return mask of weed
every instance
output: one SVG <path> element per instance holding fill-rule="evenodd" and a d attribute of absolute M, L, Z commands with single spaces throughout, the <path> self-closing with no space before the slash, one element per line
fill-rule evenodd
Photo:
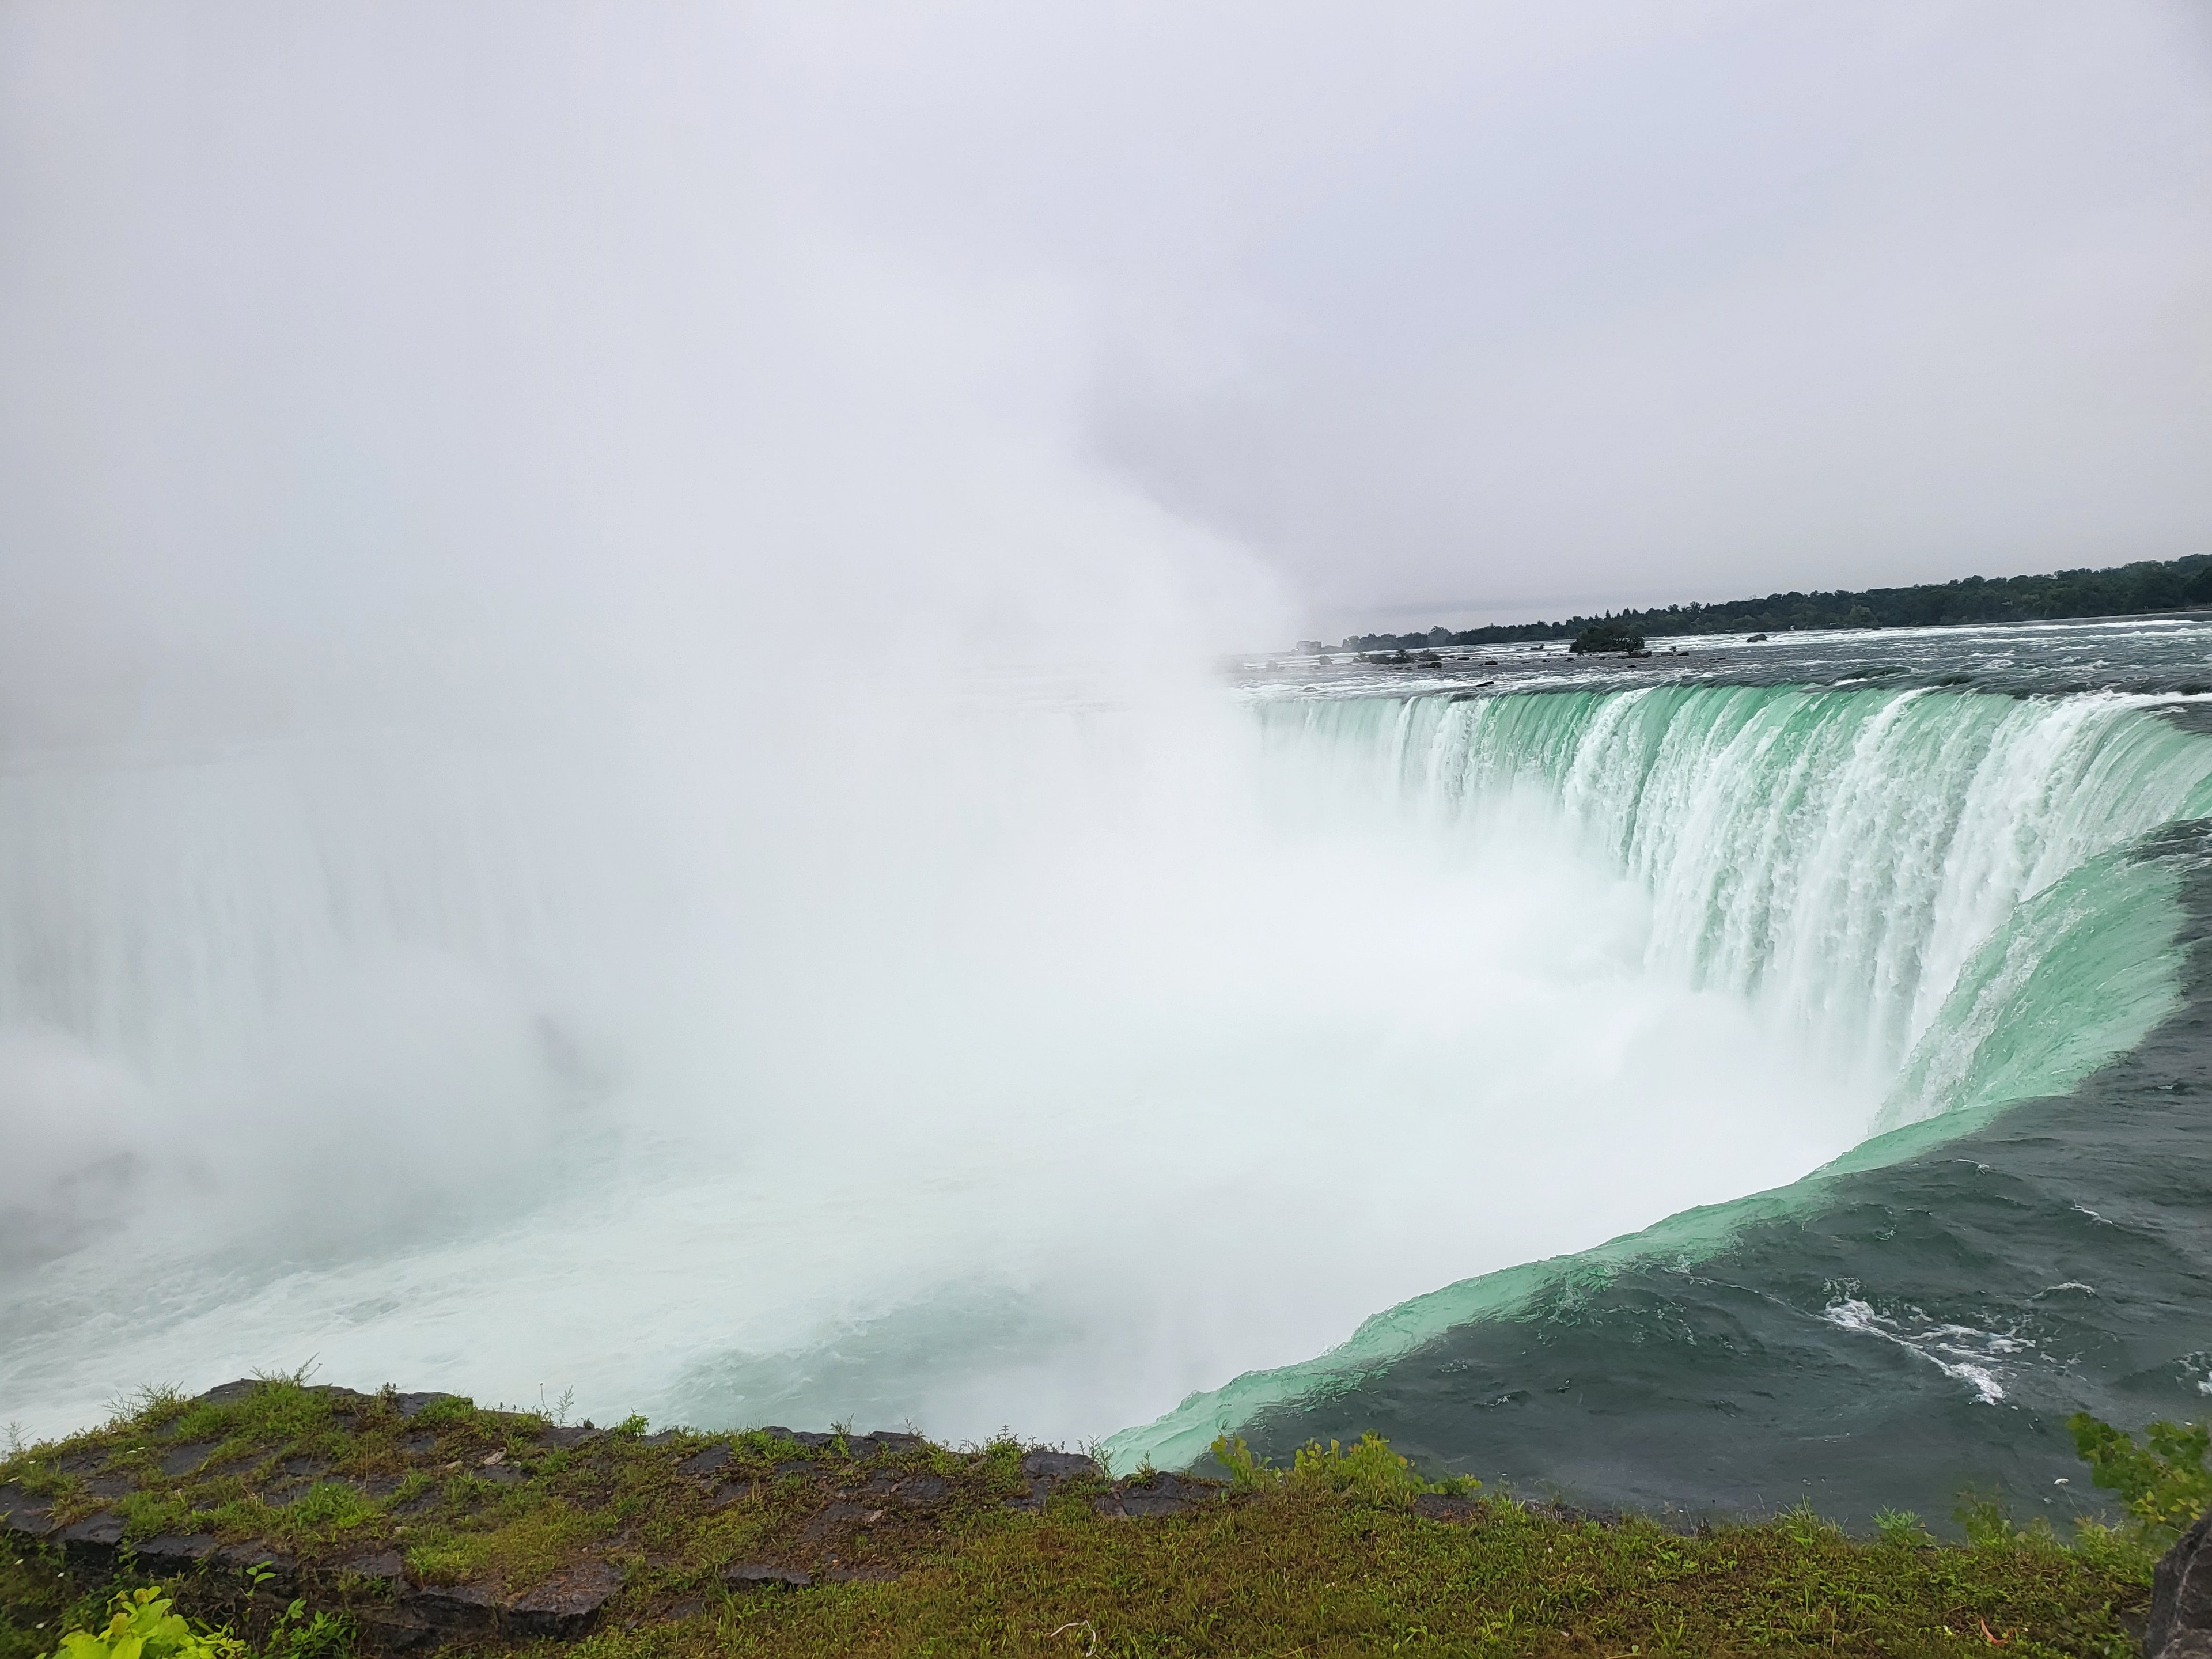
<path fill-rule="evenodd" d="M 2143 1431 L 2147 1446 L 2137 1447 L 2130 1436 L 2083 1412 L 2070 1418 L 2068 1424 L 2080 1456 L 2090 1464 L 2094 1486 L 2117 1493 L 2147 1540 L 2169 1539 L 2191 1524 L 2212 1502 L 2212 1474 L 2203 1462 L 2212 1434 L 2203 1424 L 2179 1425 L 2160 1420 L 2148 1425 Z"/>
<path fill-rule="evenodd" d="M 1917 1513 L 1911 1510 L 1884 1508 L 1875 1511 L 1872 1518 L 1879 1537 L 1883 1542 L 1905 1547 L 1918 1547 L 1934 1542 Z"/>
<path fill-rule="evenodd" d="M 173 1601 L 153 1587 L 115 1595 L 112 1616 L 103 1630 L 73 1629 L 60 1638 L 56 1659 L 246 1659 L 247 1645 L 226 1632 L 196 1625 L 174 1612 Z"/>

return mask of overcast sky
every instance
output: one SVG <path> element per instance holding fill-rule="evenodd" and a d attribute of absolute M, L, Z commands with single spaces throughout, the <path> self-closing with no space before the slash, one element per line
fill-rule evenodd
<path fill-rule="evenodd" d="M 1045 610 L 1098 591 L 1089 561 L 1164 561 L 1224 634 L 1492 617 L 2212 552 L 2212 11 L 2200 3 L 1946 3 L 839 5 L 120 6 L 9 0 L 0 23 L 0 566 L 15 590 L 165 621 L 180 592 L 221 586 L 339 606 L 366 587 L 434 586 L 473 557 L 495 593 L 522 566 L 461 549 L 529 539 L 533 565 L 624 558 L 617 520 L 669 540 L 761 520 L 738 497 L 833 470 L 853 542 L 926 520 L 950 548 L 980 501 L 1032 496 L 998 555 L 887 560 L 809 549 L 789 510 L 745 544 L 756 565 L 836 567 L 826 592 L 966 585 L 977 614 L 1057 514 L 1096 532 L 1027 602 Z"/>

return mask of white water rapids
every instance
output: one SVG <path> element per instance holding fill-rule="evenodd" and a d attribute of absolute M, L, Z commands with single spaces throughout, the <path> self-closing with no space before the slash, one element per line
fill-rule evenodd
<path fill-rule="evenodd" d="M 1468 1274 L 1593 1243 L 1684 1208 L 1788 1181 L 1893 1119 L 1958 1103 L 2001 1060 L 2018 1090 L 2064 1083 L 2166 1006 L 2154 950 L 2096 969 L 2117 1012 L 2063 1053 L 2016 1042 L 2005 928 L 2202 791 L 2208 747 L 2124 699 L 1718 691 L 1224 708 L 1217 699 L 1107 708 L 1000 689 L 854 726 L 836 762 L 748 775 L 691 744 L 623 734 L 556 748 L 508 735 L 329 726 L 183 751 L 81 746 L 15 755 L 0 781 L 0 1120 L 8 1123 L 0 1412 L 45 1433 L 80 1425 L 121 1389 L 318 1360 L 330 1380 L 448 1389 L 527 1405 L 574 1388 L 580 1410 L 713 1423 L 914 1420 L 938 1435 L 1091 1436 L 1159 1413 L 1190 1389 L 1319 1351 L 1376 1309 Z M 2165 894 L 2129 887 L 2136 933 L 2160 943 Z M 2027 957 L 2076 937 L 2054 922 Z"/>

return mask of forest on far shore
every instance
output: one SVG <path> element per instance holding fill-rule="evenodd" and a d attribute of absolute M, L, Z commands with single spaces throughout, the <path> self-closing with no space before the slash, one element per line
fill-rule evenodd
<path fill-rule="evenodd" d="M 2212 554 L 2196 554 L 2172 560 L 1995 579 L 1973 576 L 1946 583 L 1852 591 L 1777 592 L 1762 598 L 1620 611 L 1520 624 L 1496 624 L 1455 631 L 1438 625 L 1423 632 L 1349 635 L 1338 649 L 1366 651 L 1568 639 L 1603 623 L 1650 636 L 1933 625 L 2108 617 L 2212 605 Z M 1300 650 L 1328 649 L 1321 641 L 1302 641 Z"/>

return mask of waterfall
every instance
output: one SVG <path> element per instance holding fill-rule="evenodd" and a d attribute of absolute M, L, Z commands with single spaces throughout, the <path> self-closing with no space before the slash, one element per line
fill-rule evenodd
<path fill-rule="evenodd" d="M 2113 694 L 2014 698 L 1929 690 L 1664 687 L 1634 690 L 1274 701 L 1256 708 L 1272 751 L 1296 773 L 1390 796 L 1448 824 L 1474 824 L 1531 796 L 1591 853 L 1643 884 L 1653 902 L 1646 963 L 1740 996 L 1796 1030 L 1832 1065 L 1870 1080 L 1880 1103 L 1860 1146 L 1793 1186 L 1688 1211 L 1589 1251 L 1468 1279 L 1372 1316 L 1340 1346 L 1299 1365 L 1247 1374 L 1108 1443 L 1117 1463 L 1185 1464 L 1255 1413 L 1340 1389 L 1452 1327 L 1506 1316 L 1560 1283 L 1648 1261 L 1688 1265 L 1713 1256 L 1739 1229 L 1809 1202 L 1832 1173 L 1878 1167 L 1979 1125 L 2014 1102 L 2064 1093 L 2105 1061 L 2130 1048 L 2179 1004 L 2179 871 L 2202 855 L 2188 823 L 2212 813 L 2212 744 L 2159 710 L 2160 699 Z"/>
<path fill-rule="evenodd" d="M 1925 690 L 1662 687 L 1643 690 L 1273 702 L 1257 708 L 1272 747 L 1441 814 L 1473 817 L 1522 789 L 1548 798 L 1589 851 L 1638 879 L 1653 897 L 1650 964 L 1753 1000 L 1809 1042 L 1830 1065 L 1863 1076 L 1887 1096 L 1875 1127 L 1895 1127 L 1956 1108 L 2061 1090 L 2105 1056 L 2129 1045 L 2165 1007 L 2135 984 L 2072 983 L 2074 1037 L 2030 1061 L 2003 1011 L 2061 940 L 2166 889 L 2156 870 L 2129 868 L 2120 855 L 2160 824 L 2212 811 L 2212 744 L 2154 714 L 2148 699 L 2112 695 L 2018 699 Z"/>

